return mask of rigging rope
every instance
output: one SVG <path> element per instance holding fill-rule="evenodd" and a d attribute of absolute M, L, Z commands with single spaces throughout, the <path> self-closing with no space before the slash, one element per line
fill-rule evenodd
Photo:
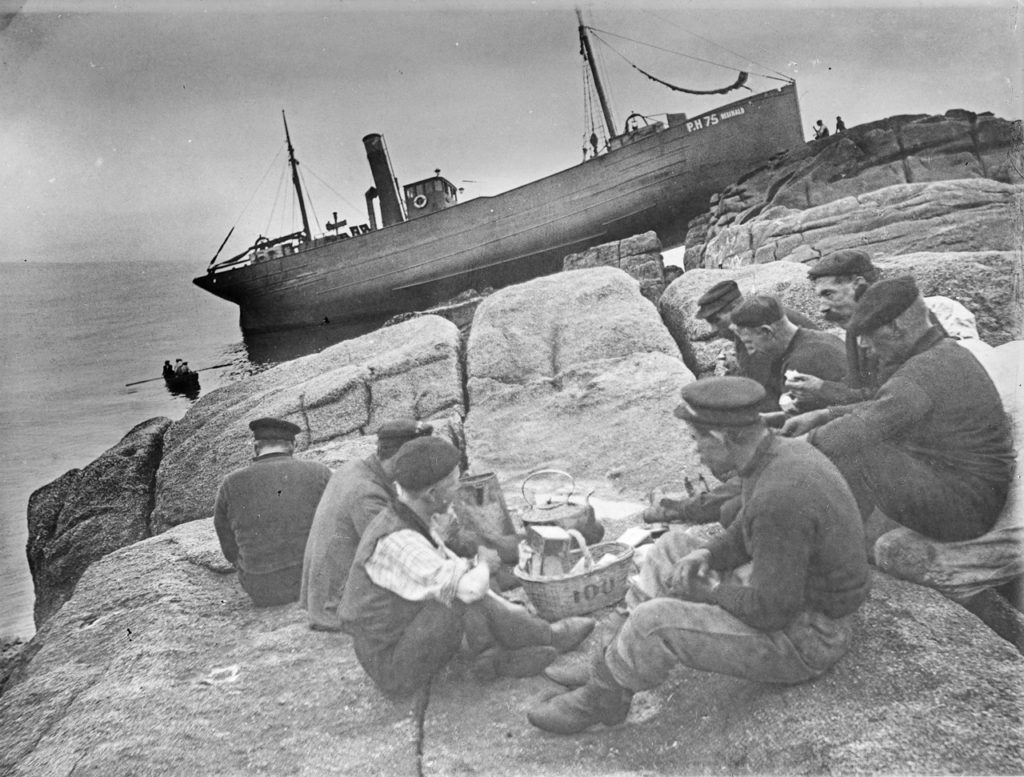
<path fill-rule="evenodd" d="M 725 94 L 736 89 L 743 88 L 752 91 L 746 84 L 750 73 L 741 70 L 737 79 L 732 85 L 723 88 L 712 90 L 695 90 L 676 86 L 656 77 L 640 68 L 634 64 L 630 63 L 632 67 L 650 79 L 669 88 L 674 91 L 697 95 L 702 95 Z"/>

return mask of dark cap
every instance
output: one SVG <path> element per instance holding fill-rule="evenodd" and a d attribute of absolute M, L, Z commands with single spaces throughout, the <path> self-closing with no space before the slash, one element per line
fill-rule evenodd
<path fill-rule="evenodd" d="M 754 295 L 746 298 L 730 313 L 730 321 L 734 326 L 747 328 L 756 327 L 768 324 L 772 324 L 783 318 L 784 314 L 782 306 L 775 297 L 768 295 Z"/>
<path fill-rule="evenodd" d="M 404 443 L 421 436 L 428 436 L 432 434 L 434 428 L 429 424 L 409 418 L 388 420 L 379 427 L 377 433 L 377 454 L 380 459 L 388 459 L 395 454 Z"/>
<path fill-rule="evenodd" d="M 734 280 L 726 280 L 715 284 L 706 291 L 698 300 L 698 310 L 695 317 L 706 320 L 714 314 L 726 308 L 741 297 L 741 293 L 737 284 Z"/>
<path fill-rule="evenodd" d="M 870 256 L 867 252 L 857 249 L 844 249 L 828 255 L 817 261 L 809 270 L 807 277 L 811 280 L 822 277 L 849 275 L 864 275 L 871 272 L 875 269 Z"/>
<path fill-rule="evenodd" d="M 422 490 L 442 480 L 459 465 L 462 458 L 458 448 L 442 438 L 433 436 L 414 439 L 403 444 L 394 458 L 394 475 L 396 482 L 405 489 L 416 491 Z"/>
<path fill-rule="evenodd" d="M 291 441 L 301 431 L 300 427 L 293 423 L 281 419 L 266 417 L 253 420 L 248 424 L 256 440 L 284 440 Z"/>
<path fill-rule="evenodd" d="M 908 275 L 877 282 L 868 288 L 858 302 L 846 331 L 854 335 L 869 334 L 881 326 L 890 323 L 909 308 L 919 296 L 919 291 L 913 278 Z"/>
<path fill-rule="evenodd" d="M 741 427 L 756 423 L 760 418 L 758 408 L 765 396 L 765 390 L 761 384 L 749 378 L 727 376 L 702 379 L 689 384 L 681 390 L 683 402 L 674 411 L 675 416 L 695 425 L 707 427 Z"/>

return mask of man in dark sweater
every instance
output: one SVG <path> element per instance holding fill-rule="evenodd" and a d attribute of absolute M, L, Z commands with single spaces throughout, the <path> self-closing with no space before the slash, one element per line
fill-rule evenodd
<path fill-rule="evenodd" d="M 248 424 L 254 435 L 255 460 L 249 466 L 231 473 L 222 482 L 216 499 L 214 523 L 224 557 L 236 567 L 240 584 L 257 606 L 278 605 L 296 601 L 299 595 L 304 550 L 316 507 L 331 475 L 331 470 L 322 464 L 293 459 L 294 439 L 301 429 L 295 424 L 276 418 L 260 418 Z"/>
<path fill-rule="evenodd" d="M 846 373 L 846 352 L 842 342 L 834 335 L 801 327 L 791 322 L 777 299 L 769 295 L 751 295 L 730 313 L 731 328 L 740 339 L 748 352 L 766 356 L 770 361 L 770 368 L 763 384 L 768 395 L 779 396 L 785 392 L 786 373 L 793 371 L 816 377 L 824 381 L 841 381 Z M 796 401 L 797 409 L 804 411 L 825 406 L 814 399 L 805 399 Z"/>
<path fill-rule="evenodd" d="M 367 526 L 396 496 L 393 481 L 393 458 L 404 442 L 433 433 L 432 426 L 413 419 L 398 419 L 384 422 L 377 431 L 377 452 L 363 459 L 347 462 L 332 475 L 316 509 L 305 550 L 299 603 L 307 612 L 311 629 L 336 631 L 341 629 L 339 610 L 346 580 L 360 539 Z"/>
<path fill-rule="evenodd" d="M 1001 400 L 992 380 L 976 358 L 933 325 L 913 278 L 905 276 L 873 284 L 863 295 L 848 326 L 892 373 L 871 400 L 809 412 L 788 420 L 782 432 L 794 436 L 806 434 L 809 442 L 832 459 L 849 483 L 865 520 L 876 506 L 891 519 L 931 539 L 947 542 L 973 539 L 990 530 L 1005 502 L 1013 469 L 1012 437 Z"/>
<path fill-rule="evenodd" d="M 731 328 L 730 314 L 743 302 L 743 297 L 735 280 L 725 280 L 713 285 L 698 300 L 697 318 L 706 320 L 716 331 L 720 337 L 727 339 L 734 345 L 736 363 L 729 368 L 728 374 L 753 379 L 766 386 L 772 371 L 771 360 L 767 355 L 750 352 L 739 337 Z M 785 315 L 794 325 L 809 330 L 819 330 L 817 323 L 795 310 L 783 308 Z M 768 391 L 762 403 L 761 410 L 767 412 L 778 411 L 779 393 Z"/>
<path fill-rule="evenodd" d="M 597 723 L 618 724 L 627 718 L 633 692 L 660 686 L 677 664 L 762 682 L 799 683 L 823 674 L 848 651 L 853 629 L 853 615 L 867 597 L 869 581 L 862 526 L 854 498 L 839 472 L 825 457 L 803 442 L 775 437 L 765 427 L 757 411 L 765 389 L 750 379 L 726 377 L 701 380 L 684 387 L 676 415 L 688 423 L 703 463 L 721 480 L 735 473 L 740 478 L 743 504 L 735 521 L 706 547 L 697 547 L 685 532 L 671 532 L 657 541 L 627 593 L 628 614 L 617 633 L 598 651 L 583 685 L 535 706 L 527 715 L 532 724 L 549 732 L 575 734 Z M 565 685 L 579 682 L 565 677 Z"/>

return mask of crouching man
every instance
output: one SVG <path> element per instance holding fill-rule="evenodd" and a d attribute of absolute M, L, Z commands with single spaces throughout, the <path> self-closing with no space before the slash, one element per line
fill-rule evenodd
<path fill-rule="evenodd" d="M 675 415 L 687 422 L 702 461 L 722 481 L 735 473 L 742 489 L 742 507 L 728 529 L 701 549 L 686 534 L 673 532 L 659 539 L 626 594 L 627 613 L 618 615 L 621 626 L 594 658 L 587 677 L 560 679 L 566 685 L 584 684 L 536 706 L 527 714 L 532 725 L 559 734 L 575 734 L 596 723 L 619 724 L 627 718 L 633 693 L 661 685 L 676 664 L 763 682 L 796 684 L 822 675 L 847 652 L 852 638 L 853 615 L 869 594 L 869 577 L 860 516 L 853 496 L 836 468 L 809 444 L 771 435 L 757 413 L 765 389 L 747 378 L 723 377 L 698 381 L 685 387 Z"/>
<path fill-rule="evenodd" d="M 441 438 L 421 437 L 405 443 L 393 459 L 397 499 L 371 522 L 361 537 L 342 598 L 341 625 L 353 638 L 354 650 L 362 667 L 386 696 L 405 697 L 425 686 L 459 651 L 464 637 L 473 659 L 472 671 L 479 680 L 503 676 L 523 677 L 538 674 L 561 653 L 577 647 L 595 626 L 591 618 L 570 618 L 550 624 L 489 591 L 490 574 L 501 563 L 496 552 L 482 547 L 476 561 L 457 557 L 443 544 L 431 519 L 449 509 L 458 488 L 460 451 Z"/>

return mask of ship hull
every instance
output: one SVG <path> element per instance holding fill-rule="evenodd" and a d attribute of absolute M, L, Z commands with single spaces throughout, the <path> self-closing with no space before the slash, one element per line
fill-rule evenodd
<path fill-rule="evenodd" d="M 253 333 L 312 325 L 373 319 L 428 307 L 470 289 L 497 288 L 561 270 L 563 256 L 602 243 L 653 230 L 667 249 L 684 242 L 688 221 L 706 209 L 709 197 L 770 157 L 805 142 L 794 84 L 778 90 L 759 94 L 635 140 L 576 166 L 496 196 L 474 199 L 442 211 L 366 234 L 239 267 L 212 271 L 193 280 L 199 287 L 239 305 L 242 330 Z"/>

